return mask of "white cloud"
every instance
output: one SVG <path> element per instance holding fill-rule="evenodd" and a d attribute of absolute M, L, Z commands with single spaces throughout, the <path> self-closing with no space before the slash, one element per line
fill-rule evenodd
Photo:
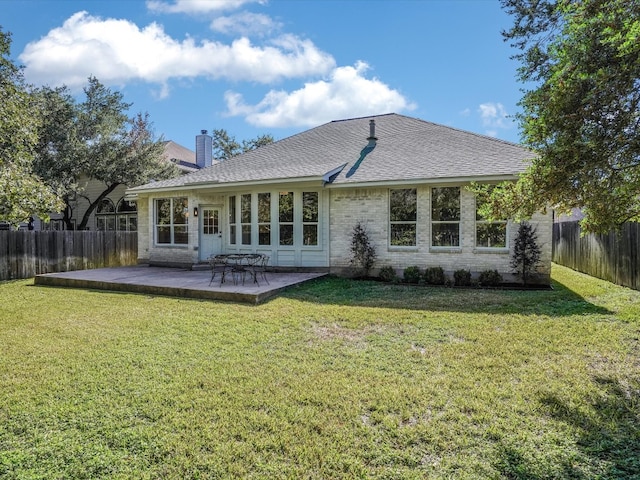
<path fill-rule="evenodd" d="M 363 76 L 368 67 L 367 63 L 359 62 L 354 66 L 338 67 L 333 71 L 329 80 L 306 83 L 303 88 L 290 93 L 272 90 L 257 105 L 247 105 L 240 94 L 228 91 L 225 96 L 229 116 L 244 116 L 246 121 L 255 126 L 266 127 L 315 126 L 335 119 L 411 110 L 416 107 L 399 93 L 377 79 L 368 79 Z"/>
<path fill-rule="evenodd" d="M 173 2 L 169 2 L 157 0 L 148 0 L 146 3 L 148 9 L 154 11 L 162 13 L 177 13 L 198 14 L 214 12 L 219 12 L 237 9 L 246 4 L 253 3 L 264 3 L 263 0 L 176 0 Z"/>
<path fill-rule="evenodd" d="M 501 103 L 494 103 L 488 102 L 480 105 L 478 111 L 480 114 L 483 126 L 487 128 L 486 134 L 494 137 L 498 135 L 498 129 L 508 129 L 512 127 L 513 123 L 509 117 L 504 107 Z"/>
<path fill-rule="evenodd" d="M 274 21 L 272 18 L 266 15 L 247 12 L 243 12 L 235 15 L 219 17 L 212 21 L 211 28 L 213 31 L 225 34 L 238 34 L 242 36 L 259 35 L 267 35 L 279 30 L 282 26 L 282 24 Z"/>
<path fill-rule="evenodd" d="M 258 46 L 253 44 L 246 38 L 240 38 L 229 44 L 205 40 L 198 44 L 190 37 L 180 42 L 167 35 L 161 25 L 153 23 L 142 29 L 128 20 L 106 19 L 91 16 L 86 12 L 78 12 L 71 17 L 60 27 L 52 30 L 42 39 L 28 44 L 19 59 L 26 66 L 25 75 L 29 81 L 38 84 L 60 85 L 65 84 L 74 90 L 86 84 L 87 76 L 93 75 L 106 84 L 121 84 L 135 79 L 164 85 L 171 79 L 203 76 L 212 79 L 228 79 L 238 81 L 249 81 L 267 84 L 289 78 L 328 74 L 336 65 L 332 56 L 317 49 L 311 41 L 288 35 L 273 39 L 269 45 Z"/>

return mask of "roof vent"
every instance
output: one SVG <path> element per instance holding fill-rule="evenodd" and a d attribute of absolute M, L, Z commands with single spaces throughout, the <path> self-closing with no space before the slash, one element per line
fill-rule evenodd
<path fill-rule="evenodd" d="M 370 130 L 369 137 L 366 139 L 369 141 L 369 145 L 375 145 L 377 138 L 375 135 L 375 120 L 371 119 L 369 123 Z"/>

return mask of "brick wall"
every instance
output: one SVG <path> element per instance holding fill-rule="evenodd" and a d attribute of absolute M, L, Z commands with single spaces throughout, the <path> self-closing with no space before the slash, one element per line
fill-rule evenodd
<path fill-rule="evenodd" d="M 464 268 L 476 273 L 490 269 L 497 269 L 507 282 L 512 280 L 510 263 L 514 237 L 517 232 L 517 224 L 508 222 L 509 249 L 491 251 L 475 248 L 475 196 L 463 187 L 461 191 L 461 245 L 457 248 L 430 248 L 431 225 L 430 220 L 430 196 L 431 186 L 417 187 L 417 245 L 413 247 L 390 247 L 388 241 L 389 235 L 388 188 L 370 189 L 330 189 L 330 207 L 331 211 L 330 232 L 331 230 L 330 261 L 333 273 L 347 274 L 350 266 L 350 247 L 353 228 L 358 221 L 367 226 L 370 240 L 376 248 L 377 258 L 374 267 L 374 275 L 380 267 L 390 265 L 401 275 L 404 268 L 415 265 L 421 268 L 440 266 L 452 277 L 453 271 Z M 543 281 L 547 280 L 550 273 L 552 243 L 552 212 L 536 214 L 530 222 L 537 227 L 538 241 L 543 253 L 540 271 Z"/>

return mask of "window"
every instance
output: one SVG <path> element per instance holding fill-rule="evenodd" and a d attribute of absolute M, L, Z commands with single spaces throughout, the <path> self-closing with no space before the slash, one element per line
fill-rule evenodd
<path fill-rule="evenodd" d="M 482 205 L 477 197 L 476 199 L 476 247 L 481 248 L 507 248 L 507 221 L 505 220 L 495 221 L 491 222 L 482 217 L 478 211 Z"/>
<path fill-rule="evenodd" d="M 460 247 L 460 187 L 437 187 L 432 189 L 432 213 L 431 217 L 432 223 L 432 247 Z"/>
<path fill-rule="evenodd" d="M 258 241 L 259 245 L 271 245 L 271 193 L 258 193 Z"/>
<path fill-rule="evenodd" d="M 175 197 L 173 198 L 164 198 L 155 200 L 155 221 L 156 243 L 161 244 L 170 244 L 183 245 L 188 243 L 188 199 L 185 197 Z"/>
<path fill-rule="evenodd" d="M 123 231 L 137 231 L 137 208 L 136 203 L 127 201 L 123 197 L 118 204 L 117 209 L 117 216 L 118 230 Z"/>
<path fill-rule="evenodd" d="M 389 211 L 390 225 L 390 246 L 416 246 L 417 204 L 417 193 L 416 189 L 394 189 L 390 191 Z"/>
<path fill-rule="evenodd" d="M 318 215 L 319 205 L 317 192 L 303 192 L 303 245 L 312 246 L 318 245 Z"/>
<path fill-rule="evenodd" d="M 279 192 L 279 245 L 294 245 L 293 227 L 294 217 L 294 208 L 293 201 L 294 197 L 293 192 Z"/>
<path fill-rule="evenodd" d="M 204 235 L 211 235 L 219 233 L 219 216 L 218 218 L 219 210 L 217 209 L 212 209 L 206 208 L 202 210 L 202 231 Z"/>
<path fill-rule="evenodd" d="M 240 196 L 241 200 L 241 243 L 244 245 L 252 245 L 251 224 L 251 194 L 245 194 Z"/>
<path fill-rule="evenodd" d="M 237 233 L 236 226 L 236 196 L 230 196 L 229 199 L 229 243 L 235 246 L 236 242 L 236 231 Z"/>
<path fill-rule="evenodd" d="M 95 218 L 96 224 L 96 230 L 100 230 L 104 231 L 106 230 L 111 231 L 116 230 L 116 223 L 115 208 L 113 203 L 110 199 L 104 198 L 106 199 L 101 200 L 96 209 L 96 214 Z"/>

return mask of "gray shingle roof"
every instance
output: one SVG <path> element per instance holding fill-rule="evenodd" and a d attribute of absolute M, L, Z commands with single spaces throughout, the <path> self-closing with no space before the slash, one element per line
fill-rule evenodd
<path fill-rule="evenodd" d="M 519 145 L 397 114 L 385 114 L 330 122 L 238 156 L 188 175 L 135 188 L 135 192 L 150 189 L 178 187 L 207 183 L 218 184 L 283 180 L 320 179 L 329 172 L 344 166 L 331 185 L 423 181 L 445 179 L 451 181 L 474 178 L 515 176 L 524 171 L 533 154 Z M 377 141 L 374 148 L 361 159 L 361 154 L 368 143 L 370 123 L 374 119 Z"/>

